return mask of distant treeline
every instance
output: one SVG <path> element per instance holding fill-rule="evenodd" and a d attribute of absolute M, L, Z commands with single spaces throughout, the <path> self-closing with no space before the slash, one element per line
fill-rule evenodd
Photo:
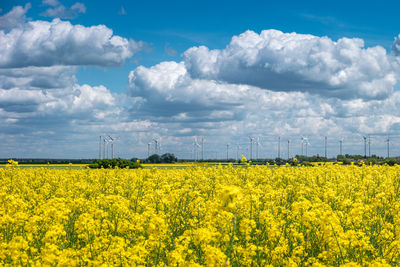
<path fill-rule="evenodd" d="M 68 163 L 77 164 L 89 164 L 93 163 L 96 159 L 61 159 L 41 158 L 12 158 L 13 160 L 18 162 L 18 164 L 48 164 L 46 163 L 53 164 L 70 164 Z M 0 159 L 0 164 L 6 164 L 10 158 L 6 158 L 8 159 Z"/>
<path fill-rule="evenodd" d="M 352 155 L 346 154 L 344 155 L 339 155 L 335 158 L 327 158 L 319 156 L 310 156 L 308 157 L 300 155 L 296 155 L 295 158 L 285 159 L 280 158 L 270 159 L 266 158 L 249 160 L 255 165 L 264 164 L 268 163 L 272 165 L 283 165 L 287 163 L 294 165 L 300 163 L 307 166 L 313 162 L 328 162 L 326 161 L 334 162 L 338 161 L 345 165 L 353 163 L 359 163 L 362 161 L 367 164 L 387 164 L 389 165 L 400 164 L 400 158 L 397 157 L 393 158 L 389 158 L 379 157 L 375 155 L 366 158 L 361 155 Z M 202 160 L 200 159 L 196 160 L 190 159 L 178 159 L 173 153 L 167 153 L 160 155 L 154 154 L 145 159 L 131 158 L 130 162 L 137 162 L 138 159 L 140 163 L 164 163 L 187 162 L 205 162 L 235 163 L 235 162 L 239 163 L 242 161 L 231 158 L 227 159 L 206 159 Z M 68 159 L 34 158 L 11 158 L 21 164 L 70 164 L 68 163 L 77 164 L 92 164 L 98 161 L 97 159 Z M 7 164 L 10 158 L 5 159 L 0 159 L 0 164 Z"/>

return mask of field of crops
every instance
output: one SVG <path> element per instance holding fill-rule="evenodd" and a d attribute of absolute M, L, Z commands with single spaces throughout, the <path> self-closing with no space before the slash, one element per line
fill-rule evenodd
<path fill-rule="evenodd" d="M 251 166 L 239 168 L 217 166 L 206 168 L 113 170 L 67 169 L 22 169 L 10 167 L 0 169 L 0 265 L 101 265 L 136 265 L 185 266 L 189 265 L 230 266 L 270 265 L 277 266 L 297 265 L 314 266 L 330 265 L 369 266 L 400 265 L 400 166 L 354 166 L 322 165 L 313 167 L 289 167 Z"/>

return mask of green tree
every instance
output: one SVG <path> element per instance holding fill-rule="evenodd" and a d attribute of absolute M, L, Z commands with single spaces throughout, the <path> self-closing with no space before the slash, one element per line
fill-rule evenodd
<path fill-rule="evenodd" d="M 172 163 L 177 162 L 178 159 L 177 158 L 174 154 L 170 153 L 166 153 L 161 156 L 161 162 L 164 163 Z"/>
<path fill-rule="evenodd" d="M 146 159 L 146 163 L 161 163 L 161 158 L 158 154 L 154 154 L 150 156 Z"/>

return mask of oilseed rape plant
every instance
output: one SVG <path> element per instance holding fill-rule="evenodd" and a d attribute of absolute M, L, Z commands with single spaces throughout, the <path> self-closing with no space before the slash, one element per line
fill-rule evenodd
<path fill-rule="evenodd" d="M 90 266 L 95 265 L 200 266 L 384 266 L 395 266 L 400 264 L 400 166 L 359 166 L 321 165 L 312 167 L 266 166 L 255 166 L 247 165 L 243 167 L 217 166 L 207 168 L 197 167 L 181 169 L 64 169 L 24 169 L 12 165 L 0 170 L 0 265 L 55 265 L 70 266 L 79 265 Z"/>

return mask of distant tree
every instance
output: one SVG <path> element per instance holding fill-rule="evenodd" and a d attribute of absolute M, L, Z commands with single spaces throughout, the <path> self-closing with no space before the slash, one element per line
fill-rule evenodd
<path fill-rule="evenodd" d="M 343 165 L 347 165 L 351 164 L 351 160 L 348 158 L 344 158 L 342 161 Z"/>
<path fill-rule="evenodd" d="M 337 155 L 337 160 L 341 160 L 345 159 L 345 156 L 341 155 Z"/>
<path fill-rule="evenodd" d="M 137 162 L 139 159 L 136 157 L 134 157 L 129 160 L 132 162 Z"/>
<path fill-rule="evenodd" d="M 147 164 L 148 163 L 161 163 L 161 158 L 158 154 L 154 154 L 150 156 L 146 159 Z"/>
<path fill-rule="evenodd" d="M 394 166 L 395 164 L 399 164 L 400 162 L 394 158 L 387 158 L 382 162 L 380 163 L 382 164 L 386 164 L 390 166 Z"/>
<path fill-rule="evenodd" d="M 113 159 L 109 159 L 97 160 L 92 164 L 87 165 L 91 168 L 105 168 L 103 169 L 110 168 L 117 168 L 115 167 L 122 168 L 128 168 L 132 169 L 137 168 L 141 168 L 141 165 L 138 163 L 133 162 L 119 158 L 115 158 Z"/>
<path fill-rule="evenodd" d="M 171 153 L 166 153 L 162 155 L 160 159 L 162 163 L 173 163 L 178 161 L 177 157 L 175 157 L 175 155 Z"/>

